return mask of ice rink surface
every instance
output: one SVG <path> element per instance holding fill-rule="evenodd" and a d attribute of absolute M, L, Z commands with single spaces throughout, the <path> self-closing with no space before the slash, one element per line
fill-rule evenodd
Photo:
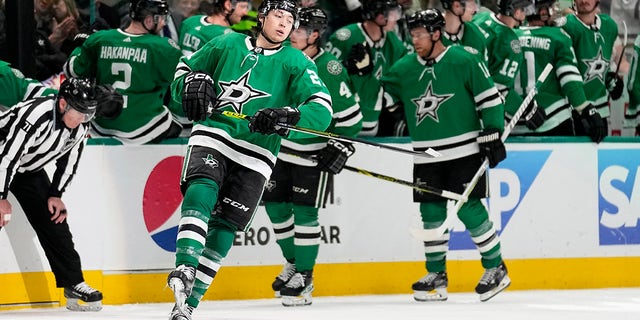
<path fill-rule="evenodd" d="M 429 320 L 442 320 L 446 319 L 467 320 L 491 319 L 495 320 L 510 319 L 537 319 L 624 320 L 640 320 L 640 288 L 619 289 L 519 291 L 505 291 L 486 303 L 480 303 L 476 294 L 468 293 L 451 293 L 447 302 L 415 302 L 411 295 L 378 295 L 335 297 L 315 297 L 312 306 L 284 308 L 278 299 L 229 301 L 204 301 L 193 315 L 193 320 L 252 320 L 256 319 L 271 320 L 339 320 L 347 319 L 378 320 Z M 110 319 L 145 320 L 149 319 L 166 320 L 173 304 L 165 303 L 155 304 L 107 305 L 99 312 L 70 312 L 63 308 L 46 308 L 11 311 L 0 311 L 0 319 L 24 320 L 75 319 L 97 320 Z"/>

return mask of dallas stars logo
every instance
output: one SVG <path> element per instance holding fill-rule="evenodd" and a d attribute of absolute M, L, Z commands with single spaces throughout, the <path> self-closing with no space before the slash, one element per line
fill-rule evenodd
<path fill-rule="evenodd" d="M 592 59 L 582 59 L 582 62 L 587 65 L 587 69 L 585 73 L 585 83 L 596 78 L 600 78 L 600 81 L 604 83 L 606 70 L 608 69 L 609 62 L 603 58 L 602 48 L 600 48 L 597 55 Z"/>
<path fill-rule="evenodd" d="M 242 106 L 251 100 L 262 97 L 272 96 L 265 92 L 253 88 L 248 82 L 251 70 L 249 70 L 238 79 L 228 82 L 220 81 L 219 83 L 222 89 L 222 94 L 219 96 L 218 107 L 221 108 L 229 105 L 233 107 L 234 111 L 238 113 L 242 113 Z"/>
<path fill-rule="evenodd" d="M 433 119 L 434 121 L 439 122 L 438 114 L 437 113 L 440 105 L 453 96 L 453 94 L 440 95 L 433 93 L 432 87 L 432 83 L 430 82 L 424 94 L 416 99 L 412 99 L 412 101 L 416 106 L 416 126 L 418 126 L 427 116 Z"/>
<path fill-rule="evenodd" d="M 213 158 L 214 157 L 210 154 L 209 155 L 208 153 L 206 158 L 200 158 L 203 160 L 204 164 L 211 167 L 211 168 L 215 168 L 219 166 L 219 164 L 217 160 Z"/>

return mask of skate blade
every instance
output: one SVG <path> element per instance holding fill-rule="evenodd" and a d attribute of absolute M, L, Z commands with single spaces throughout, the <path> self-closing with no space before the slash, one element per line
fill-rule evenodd
<path fill-rule="evenodd" d="M 494 296 L 508 288 L 511 282 L 509 277 L 506 274 L 505 276 L 502 280 L 497 287 L 480 295 L 480 298 L 479 296 L 481 302 L 485 302 L 494 297 Z"/>
<path fill-rule="evenodd" d="M 436 289 L 429 291 L 414 291 L 414 300 L 421 302 L 440 301 L 446 301 L 448 298 L 448 293 L 446 288 L 436 288 Z"/>
<path fill-rule="evenodd" d="M 173 278 L 168 281 L 168 285 L 171 289 L 173 291 L 174 295 L 175 302 L 179 309 L 184 311 L 186 306 L 186 301 L 187 297 L 185 293 L 185 288 L 184 284 L 181 279 L 177 278 Z"/>
<path fill-rule="evenodd" d="M 306 306 L 312 304 L 312 298 L 310 293 L 298 296 L 282 296 L 282 305 L 286 307 Z"/>
<path fill-rule="evenodd" d="M 96 312 L 102 310 L 102 305 L 101 301 L 90 302 L 86 302 L 86 303 L 78 299 L 72 299 L 67 298 L 67 301 L 66 308 L 71 311 L 87 312 Z"/>

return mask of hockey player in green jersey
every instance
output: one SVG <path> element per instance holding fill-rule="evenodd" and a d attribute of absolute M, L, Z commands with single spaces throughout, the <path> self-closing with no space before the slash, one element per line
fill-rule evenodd
<path fill-rule="evenodd" d="M 627 88 L 629 96 L 629 106 L 625 113 L 625 122 L 631 122 L 636 128 L 635 135 L 640 136 L 640 124 L 638 124 L 638 116 L 640 113 L 640 67 L 638 67 L 640 54 L 640 36 L 638 36 L 635 41 L 634 46 L 629 73 Z"/>
<path fill-rule="evenodd" d="M 131 24 L 123 29 L 113 29 L 101 31 L 91 34 L 81 46 L 75 49 L 63 68 L 66 76 L 79 76 L 95 78 L 98 84 L 110 84 L 124 96 L 124 107 L 120 116 L 114 119 L 96 118 L 91 124 L 91 134 L 95 137 L 112 137 L 126 144 L 141 144 L 159 141 L 169 137 L 177 137 L 181 129 L 178 123 L 173 121 L 170 111 L 164 104 L 164 97 L 173 78 L 173 74 L 181 54 L 178 45 L 172 40 L 157 35 L 164 25 L 168 9 L 167 0 L 130 0 L 130 10 Z"/>
<path fill-rule="evenodd" d="M 572 108 L 580 112 L 579 120 L 584 123 L 593 142 L 599 142 L 607 135 L 603 120 L 594 107 L 586 98 L 582 81 L 582 77 L 576 65 L 576 60 L 569 35 L 559 27 L 549 26 L 553 18 L 553 8 L 555 0 L 536 1 L 536 11 L 526 16 L 530 27 L 521 27 L 515 30 L 519 37 L 521 49 L 524 53 L 524 60 L 520 70 L 519 82 L 516 86 L 527 92 L 535 86 L 535 82 L 546 65 L 550 63 L 554 66 L 555 76 L 548 77 L 535 97 L 538 105 L 545 110 L 547 116 L 545 122 L 533 132 L 525 126 L 516 126 L 511 133 L 517 135 L 552 136 L 575 136 L 572 115 Z"/>
<path fill-rule="evenodd" d="M 474 0 L 440 0 L 445 11 L 444 15 L 446 23 L 443 32 L 442 42 L 446 46 L 455 44 L 467 46 L 476 49 L 481 57 L 486 61 L 488 59 L 485 41 L 485 35 L 479 27 L 465 18 L 469 19 L 473 16 L 467 12 L 478 9 Z"/>
<path fill-rule="evenodd" d="M 393 104 L 384 94 L 381 89 L 379 80 L 383 73 L 387 69 L 396 61 L 406 54 L 406 48 L 394 33 L 390 31 L 384 31 L 383 27 L 387 24 L 387 17 L 390 11 L 398 7 L 396 0 L 371 0 L 363 2 L 363 14 L 364 22 L 351 24 L 339 29 L 331 35 L 325 49 L 342 61 L 351 77 L 354 89 L 358 96 L 363 118 L 362 130 L 359 135 L 375 136 L 378 130 L 378 120 L 382 108 Z"/>
<path fill-rule="evenodd" d="M 498 0 L 499 14 L 489 14 L 484 21 L 477 21 L 480 28 L 485 36 L 488 56 L 488 69 L 496 86 L 505 99 L 505 117 L 509 121 L 522 102 L 522 97 L 515 91 L 515 79 L 523 60 L 523 56 L 518 37 L 513 29 L 520 26 L 525 22 L 527 13 L 535 10 L 531 0 Z M 534 99 L 526 110 L 519 123 L 523 123 L 533 131 L 544 122 L 545 117 L 544 110 L 538 107 Z"/>
<path fill-rule="evenodd" d="M 233 32 L 230 26 L 239 23 L 248 12 L 250 7 L 250 2 L 247 0 L 213 0 L 212 3 L 207 3 L 206 7 L 206 15 L 198 15 L 192 16 L 183 21 L 180 27 L 180 40 L 179 42 L 183 55 L 188 56 L 192 54 L 213 38 L 226 33 Z"/>
<path fill-rule="evenodd" d="M 623 88 L 623 82 L 621 78 L 609 69 L 614 43 L 618 34 L 618 26 L 609 15 L 598 13 L 599 0 L 574 0 L 574 6 L 575 14 L 566 15 L 566 20 L 561 23 L 562 28 L 570 35 L 580 71 L 584 81 L 584 89 L 587 99 L 592 103 L 603 118 L 608 119 L 610 114 L 608 89 L 613 100 L 617 99 L 621 96 Z M 581 121 L 575 121 L 577 135 L 586 135 L 585 129 L 581 125 Z"/>
<path fill-rule="evenodd" d="M 203 2 L 203 7 L 207 10 L 205 15 L 196 15 L 188 18 L 182 22 L 180 29 L 180 37 L 179 41 L 183 55 L 189 56 L 212 39 L 223 34 L 234 32 L 230 27 L 233 24 L 239 23 L 243 17 L 247 15 L 250 6 L 250 2 L 246 0 L 213 0 L 212 3 Z M 172 101 L 169 104 L 169 108 L 177 122 L 179 122 L 183 129 L 180 136 L 185 137 L 189 136 L 193 123 L 187 119 L 182 110 L 182 106 Z"/>
<path fill-rule="evenodd" d="M 277 162 L 263 196 L 267 213 L 273 225 L 276 240 L 286 260 L 282 271 L 271 285 L 277 296 L 282 295 L 282 304 L 286 306 L 308 305 L 312 303 L 311 294 L 313 290 L 313 270 L 320 246 L 320 224 L 318 220 L 319 207 L 324 206 L 328 188 L 331 188 L 331 175 L 339 173 L 355 149 L 350 144 L 333 140 L 328 144 L 325 138 L 283 140 Z M 303 51 L 316 63 L 320 79 L 326 84 L 332 97 L 333 119 L 328 131 L 337 134 L 348 136 L 356 136 L 361 128 L 362 116 L 350 86 L 350 79 L 339 60 L 319 46 L 323 32 L 327 26 L 327 16 L 323 10 L 316 8 L 300 8 L 300 26 L 290 36 L 291 46 Z M 305 159 L 316 156 L 318 163 Z M 294 190 L 308 190 L 303 193 Z"/>
<path fill-rule="evenodd" d="M 45 86 L 35 79 L 26 78 L 19 70 L 12 68 L 9 63 L 0 60 L 0 93 L 0 110 L 4 111 L 22 101 L 38 97 L 57 94 L 57 90 L 52 89 Z"/>
<path fill-rule="evenodd" d="M 181 179 L 181 189 L 184 194 L 176 246 L 175 270 L 169 274 L 168 285 L 174 292 L 176 303 L 171 315 L 171 320 L 189 320 L 193 311 L 214 279 L 233 243 L 237 231 L 246 231 L 250 225 L 279 151 L 281 138 L 298 139 L 310 136 L 288 130 L 280 124 L 295 125 L 316 130 L 326 130 L 332 119 L 331 97 L 313 62 L 299 50 L 282 44 L 298 23 L 297 5 L 291 0 L 273 0 L 264 3 L 259 10 L 259 31 L 255 38 L 239 33 L 229 33 L 209 42 L 190 57 L 183 57 L 177 67 L 172 87 L 172 98 L 181 104 L 187 117 L 194 122 L 185 157 Z M 249 121 L 220 114 L 219 110 L 239 112 L 250 116 Z"/>
<path fill-rule="evenodd" d="M 507 156 L 500 135 L 504 128 L 504 109 L 503 100 L 490 77 L 485 64 L 477 54 L 465 46 L 443 46 L 441 39 L 445 21 L 438 9 L 428 9 L 414 14 L 408 20 L 416 52 L 403 58 L 394 64 L 381 79 L 385 90 L 403 103 L 413 150 L 420 151 L 431 147 L 441 153 L 443 157 L 433 158 L 414 157 L 413 181 L 461 194 L 486 157 L 492 169 Z M 467 200 L 458 212 L 459 219 L 464 223 L 480 253 L 484 273 L 475 289 L 482 301 L 488 300 L 509 286 L 510 282 L 501 254 L 499 237 L 480 198 L 488 197 L 486 178 L 482 177 Z M 439 238 L 424 242 L 427 274 L 412 285 L 415 301 L 442 301 L 447 299 L 447 287 L 446 256 L 450 236 L 448 231 Z M 424 229 L 434 229 L 442 225 L 447 215 L 447 200 L 438 196 L 414 191 L 414 202 L 418 202 Z"/>

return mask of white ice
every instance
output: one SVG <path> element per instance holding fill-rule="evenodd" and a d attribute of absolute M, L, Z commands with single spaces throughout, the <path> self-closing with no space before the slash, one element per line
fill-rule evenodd
<path fill-rule="evenodd" d="M 640 320 L 640 287 L 619 289 L 575 290 L 505 291 L 487 302 L 480 303 L 475 293 L 450 293 L 448 302 L 415 302 L 411 295 L 376 295 L 337 297 L 314 297 L 313 305 L 304 307 L 283 307 L 277 299 L 227 301 L 203 301 L 193 314 L 193 320 L 327 320 L 359 319 L 366 320 L 444 320 L 448 319 L 465 320 L 539 319 L 544 320 L 562 319 L 597 320 Z M 102 311 L 88 313 L 67 311 L 63 308 L 48 308 L 7 311 L 0 311 L 0 319 L 23 320 L 51 320 L 89 319 L 93 320 L 116 319 L 145 320 L 149 319 L 166 320 L 173 304 L 167 303 L 149 304 L 105 305 Z"/>

